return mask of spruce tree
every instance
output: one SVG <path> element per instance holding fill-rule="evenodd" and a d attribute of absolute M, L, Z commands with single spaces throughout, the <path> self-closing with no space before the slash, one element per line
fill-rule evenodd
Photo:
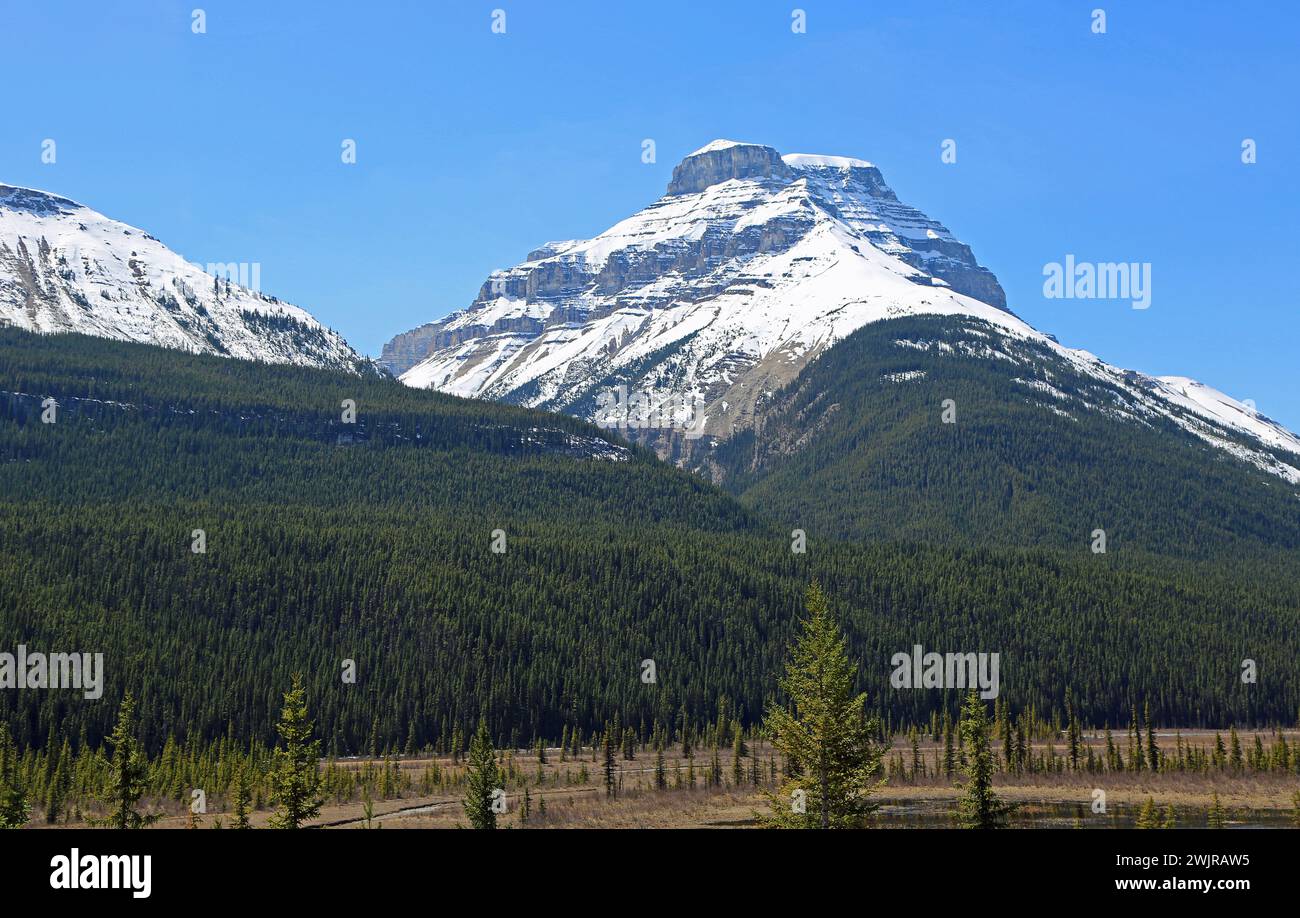
<path fill-rule="evenodd" d="M 463 747 L 463 735 L 459 724 L 455 724 L 451 738 L 451 751 L 453 764 L 459 764 L 461 752 Z"/>
<path fill-rule="evenodd" d="M 944 742 L 943 770 L 946 778 L 951 778 L 956 768 L 956 756 L 954 736 L 948 712 L 945 709 L 943 722 Z"/>
<path fill-rule="evenodd" d="M 1140 808 L 1135 820 L 1134 827 L 1138 829 L 1154 829 L 1159 827 L 1159 815 L 1153 798 L 1149 796 Z"/>
<path fill-rule="evenodd" d="M 1216 790 L 1213 795 L 1213 800 L 1212 805 L 1207 813 L 1207 825 L 1211 828 L 1224 828 L 1227 824 L 1227 815 L 1226 811 L 1222 806 Z"/>
<path fill-rule="evenodd" d="M 496 813 L 493 809 L 494 794 L 502 789 L 501 775 L 497 765 L 495 752 L 485 719 L 481 719 L 477 731 L 471 741 L 469 751 L 467 789 L 463 807 L 473 829 L 496 829 Z"/>
<path fill-rule="evenodd" d="M 603 747 L 604 754 L 603 767 L 604 784 L 606 797 L 614 797 L 616 793 L 615 771 L 616 773 L 615 749 L 613 731 L 606 723 Z"/>
<path fill-rule="evenodd" d="M 994 767 L 991 743 L 991 730 L 984 704 L 973 689 L 967 696 L 959 726 L 965 754 L 967 778 L 964 793 L 959 803 L 958 823 L 965 828 L 998 828 L 1006 825 L 1006 817 L 1010 810 L 997 796 L 991 788 Z"/>
<path fill-rule="evenodd" d="M 247 773 L 247 763 L 241 759 L 237 767 L 233 782 L 233 797 L 235 821 L 233 828 L 238 829 L 251 829 L 251 824 L 249 818 L 251 797 L 252 796 Z"/>
<path fill-rule="evenodd" d="M 1146 729 L 1147 746 L 1146 751 L 1148 766 L 1154 774 L 1160 771 L 1160 751 L 1156 740 L 1154 728 L 1151 721 L 1149 703 L 1147 701 L 1144 705 L 1144 718 Z"/>
<path fill-rule="evenodd" d="M 768 711 L 765 728 L 774 746 L 786 760 L 788 778 L 777 790 L 765 792 L 772 810 L 767 823 L 780 827 L 841 828 L 862 826 L 875 807 L 868 798 L 878 786 L 882 752 L 872 740 L 879 726 L 865 716 L 866 694 L 854 694 L 855 667 L 848 657 L 846 642 L 829 611 L 825 595 L 816 583 L 807 592 L 808 617 L 792 646 L 790 659 L 780 683 L 789 707 L 774 704 Z"/>
<path fill-rule="evenodd" d="M 284 693 L 281 717 L 276 727 L 284 746 L 274 751 L 270 784 L 278 809 L 269 821 L 270 828 L 280 829 L 299 829 L 304 822 L 318 816 L 322 802 L 319 792 L 321 786 L 320 765 L 320 741 L 312 739 L 314 724 L 309 720 L 304 688 L 300 674 L 293 674 L 290 690 Z"/>
<path fill-rule="evenodd" d="M 1067 686 L 1066 697 L 1066 705 L 1068 721 L 1068 754 L 1071 771 L 1078 771 L 1082 753 L 1081 740 L 1081 730 L 1075 709 L 1071 690 Z"/>
<path fill-rule="evenodd" d="M 91 820 L 91 824 L 123 829 L 142 828 L 156 821 L 160 814 L 144 814 L 136 808 L 147 789 L 148 763 L 134 734 L 135 699 L 127 692 L 120 705 L 118 719 L 112 734 L 106 739 L 113 750 L 111 762 L 107 801 L 111 811 L 106 818 Z"/>
<path fill-rule="evenodd" d="M 71 749 L 68 739 L 64 737 L 60 751 L 56 760 L 52 755 L 50 761 L 53 769 L 49 779 L 47 787 L 45 821 L 51 824 L 57 823 L 61 811 L 70 788 L 71 778 Z M 47 749 L 53 750 L 53 732 Z"/>
<path fill-rule="evenodd" d="M 1136 706 L 1132 705 L 1130 713 L 1129 760 L 1133 771 L 1140 772 L 1145 770 L 1146 766 L 1141 727 L 1138 720 Z"/>
<path fill-rule="evenodd" d="M 30 808 L 18 769 L 18 756 L 7 723 L 0 722 L 0 829 L 24 827 L 30 817 Z"/>

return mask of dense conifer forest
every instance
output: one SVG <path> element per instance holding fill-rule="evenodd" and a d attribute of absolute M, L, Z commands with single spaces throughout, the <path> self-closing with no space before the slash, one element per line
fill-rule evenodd
<path fill-rule="evenodd" d="M 390 379 L 244 362 L 74 336 L 42 337 L 0 329 L 0 648 L 104 653 L 104 697 L 94 702 L 73 691 L 0 691 L 0 714 L 22 749 L 97 748 L 112 729 L 121 697 L 133 693 L 143 748 L 271 745 L 281 698 L 295 672 L 302 674 L 325 755 L 448 746 L 486 720 L 498 744 L 518 747 L 575 734 L 590 738 L 615 719 L 648 737 L 659 723 L 672 739 L 715 721 L 721 708 L 747 728 L 762 720 L 810 582 L 819 581 L 848 638 L 861 689 L 887 733 L 957 715 L 958 693 L 889 688 L 890 655 L 912 649 L 1001 654 L 1002 705 L 1054 723 L 1075 719 L 1093 726 L 1126 724 L 1134 707 L 1149 706 L 1152 723 L 1191 726 L 1293 724 L 1300 709 L 1300 591 L 1291 554 L 1293 520 L 1246 495 L 1252 513 L 1207 519 L 1205 544 L 1224 539 L 1243 550 L 1205 557 L 1164 549 L 1190 518 L 1163 504 L 1169 493 L 1143 485 L 1125 500 L 1154 502 L 1129 517 L 1167 521 L 1166 535 L 1100 555 L 1087 549 L 1092 516 L 1072 524 L 1056 504 L 1054 526 L 1081 530 L 1076 546 L 922 539 L 939 516 L 897 538 L 807 523 L 807 552 L 792 552 L 789 519 L 729 494 L 575 419 L 409 389 Z M 1187 463 L 1180 471 L 1189 495 L 1199 495 L 1214 467 Z M 990 477 L 967 491 L 971 507 L 1001 487 Z M 1245 658 L 1259 668 L 1256 684 L 1239 679 Z M 54 424 L 41 422 L 48 398 L 58 403 Z M 642 681 L 644 660 L 655 660 L 655 682 Z M 344 423 L 344 400 L 355 401 L 355 424 Z M 355 662 L 355 683 L 340 676 L 347 660 Z"/>
<path fill-rule="evenodd" d="M 1111 550 L 1146 552 L 1228 566 L 1248 559 L 1295 568 L 1300 546 L 1300 488 L 1233 458 L 1165 418 L 1142 410 L 1119 387 L 1085 375 L 1044 346 L 1000 336 L 993 326 L 969 318 L 918 316 L 868 324 L 833 347 L 776 396 L 763 427 L 736 435 L 712 454 L 710 462 L 729 490 L 773 520 L 844 538 L 901 539 L 980 546 L 1043 547 L 1070 550 L 1086 544 L 1093 528 L 1105 529 Z M 951 423 L 943 423 L 945 400 L 951 400 Z M 1277 457 L 1294 465 L 1297 457 L 1278 452 Z"/>

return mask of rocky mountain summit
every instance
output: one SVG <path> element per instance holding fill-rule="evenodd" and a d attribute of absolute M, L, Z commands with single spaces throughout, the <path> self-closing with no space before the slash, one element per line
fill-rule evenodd
<path fill-rule="evenodd" d="M 1035 386 L 1063 371 L 1102 386 L 1123 410 L 1086 400 L 1087 411 L 1109 412 L 1138 424 L 1163 416 L 1188 434 L 1292 482 L 1300 481 L 1300 438 L 1241 403 L 1188 379 L 1155 377 L 1107 365 L 1090 353 L 1065 347 L 1012 314 L 997 278 L 944 225 L 898 199 L 876 165 L 843 155 L 781 154 L 768 146 L 719 139 L 688 155 L 675 169 L 664 196 L 592 239 L 547 243 L 513 268 L 492 273 L 470 307 L 392 339 L 383 361 L 409 385 L 570 413 L 615 428 L 686 465 L 718 472 L 706 453 L 739 431 L 758 432 L 781 391 L 836 345 L 868 324 L 910 317 L 956 317 L 988 344 L 903 341 L 908 347 L 1023 362 L 1025 385 Z M 889 382 L 915 385 L 927 374 L 902 372 Z"/>
<path fill-rule="evenodd" d="M 996 279 L 945 226 L 898 200 L 875 166 L 862 160 L 798 154 L 783 156 L 769 146 L 717 140 L 682 160 L 663 198 L 591 240 L 548 243 L 515 267 L 491 275 L 470 307 L 398 338 L 386 348 L 385 363 L 408 383 L 463 395 L 501 399 L 596 417 L 596 391 L 611 385 L 648 393 L 649 402 L 690 403 L 707 412 L 707 433 L 722 436 L 750 415 L 756 400 L 793 377 L 809 360 L 863 323 L 900 309 L 973 310 L 1017 321 L 1005 311 L 1005 296 Z M 425 348 L 428 356 L 412 367 L 404 363 Z"/>

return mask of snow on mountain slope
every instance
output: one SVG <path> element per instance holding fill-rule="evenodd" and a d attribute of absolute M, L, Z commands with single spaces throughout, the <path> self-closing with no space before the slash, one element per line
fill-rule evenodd
<path fill-rule="evenodd" d="M 1194 382 L 1174 383 L 1111 367 L 1090 354 L 1063 347 L 1008 312 L 999 282 L 945 226 L 898 200 L 873 164 L 848 157 L 780 153 L 769 147 L 718 139 L 688 156 L 676 168 L 665 196 L 590 240 L 549 243 L 513 268 L 491 274 L 471 307 L 401 336 L 403 353 L 428 355 L 413 364 L 389 363 L 408 385 L 574 413 L 602 424 L 614 419 L 603 396 L 618 385 L 643 396 L 637 409 L 657 426 L 690 427 L 691 435 L 724 438 L 751 425 L 767 399 L 827 349 L 867 323 L 910 315 L 957 315 L 992 326 L 999 334 L 1047 346 L 1082 372 L 1124 389 L 1136 413 L 1167 415 L 1198 436 L 1289 479 L 1296 467 L 1239 440 L 1244 434 L 1250 443 L 1300 454 L 1300 439 L 1234 401 Z"/>
<path fill-rule="evenodd" d="M 1236 400 L 1193 379 L 1175 376 L 1155 377 L 1162 385 L 1162 398 L 1181 405 L 1213 421 L 1241 430 L 1267 445 L 1292 452 L 1300 453 L 1300 438 L 1270 419 L 1258 413 L 1253 406 Z"/>
<path fill-rule="evenodd" d="M 591 240 L 552 243 L 532 253 L 523 265 L 491 275 L 472 307 L 424 328 L 428 357 L 405 372 L 404 381 L 461 395 L 501 398 L 565 411 L 588 399 L 608 378 L 706 405 L 707 433 L 724 435 L 749 416 L 758 397 L 790 380 L 807 361 L 861 324 L 915 307 L 939 312 L 968 311 L 1022 326 L 1001 308 L 1005 298 L 995 280 L 943 226 L 897 200 L 874 167 L 859 160 L 804 156 L 782 157 L 769 147 L 717 140 L 688 157 L 676 170 L 667 196 Z M 963 288 L 986 302 L 953 293 Z"/>
<path fill-rule="evenodd" d="M 357 370 L 370 367 L 339 335 L 324 327 L 306 311 L 222 278 L 218 280 L 142 231 L 109 218 L 71 200 L 40 191 L 0 184 L 0 323 L 42 333 L 71 332 L 264 361 Z M 231 266 L 240 279 L 252 273 L 248 267 Z"/>

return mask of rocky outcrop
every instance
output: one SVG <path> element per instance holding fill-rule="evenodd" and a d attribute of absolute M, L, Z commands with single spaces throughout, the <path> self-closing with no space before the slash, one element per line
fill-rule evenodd
<path fill-rule="evenodd" d="M 711 186 L 734 179 L 790 181 L 792 175 L 791 169 L 783 162 L 779 153 L 771 147 L 753 144 L 743 144 L 726 141 L 716 141 L 685 158 L 675 169 L 667 191 L 668 196 L 698 193 Z"/>
<path fill-rule="evenodd" d="M 384 344 L 378 363 L 394 375 L 399 376 L 428 356 L 436 335 L 438 323 L 428 323 L 410 331 L 399 334 Z"/>

